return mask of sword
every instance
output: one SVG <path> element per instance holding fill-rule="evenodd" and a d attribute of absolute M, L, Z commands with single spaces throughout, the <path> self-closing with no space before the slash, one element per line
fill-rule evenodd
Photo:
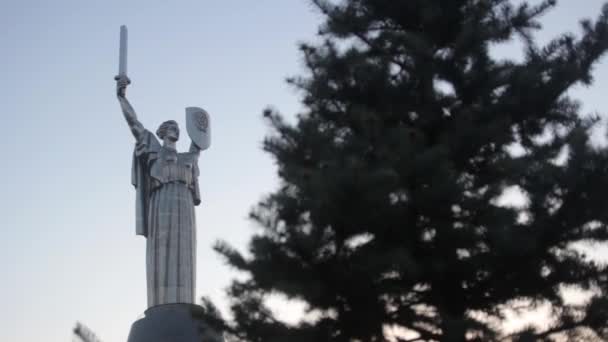
<path fill-rule="evenodd" d="M 119 59 L 119 71 L 118 73 L 119 77 L 127 77 L 127 47 L 128 33 L 126 25 L 122 25 L 120 28 L 120 36 Z"/>

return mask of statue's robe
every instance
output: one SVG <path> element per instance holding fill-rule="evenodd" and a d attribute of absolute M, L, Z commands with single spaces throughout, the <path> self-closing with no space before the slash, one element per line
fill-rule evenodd
<path fill-rule="evenodd" d="M 196 226 L 194 206 L 200 204 L 200 193 L 198 183 L 198 149 L 193 149 L 188 153 L 180 153 L 162 146 L 153 134 L 146 130 L 137 137 L 132 169 L 132 182 L 136 189 L 136 233 L 147 238 L 146 264 L 147 268 L 148 307 L 171 303 L 194 303 L 196 257 Z"/>

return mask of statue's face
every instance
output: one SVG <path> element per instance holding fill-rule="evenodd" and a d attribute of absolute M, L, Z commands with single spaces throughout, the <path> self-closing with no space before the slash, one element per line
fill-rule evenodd
<path fill-rule="evenodd" d="M 166 138 L 171 140 L 173 141 L 177 141 L 179 138 L 179 127 L 176 125 L 170 125 L 167 127 L 166 134 Z"/>

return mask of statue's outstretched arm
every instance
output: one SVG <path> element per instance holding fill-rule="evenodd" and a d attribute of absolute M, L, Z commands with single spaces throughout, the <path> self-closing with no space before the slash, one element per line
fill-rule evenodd
<path fill-rule="evenodd" d="M 115 78 L 117 82 L 117 97 L 121 106 L 123 114 L 135 138 L 139 140 L 145 130 L 143 126 L 139 121 L 135 112 L 133 108 L 129 102 L 126 98 L 126 88 L 130 81 L 126 76 L 118 76 Z"/>

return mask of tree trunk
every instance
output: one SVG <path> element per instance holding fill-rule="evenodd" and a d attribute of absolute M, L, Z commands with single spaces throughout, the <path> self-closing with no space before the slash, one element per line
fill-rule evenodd
<path fill-rule="evenodd" d="M 463 316 L 457 317 L 445 315 L 442 319 L 443 319 L 442 326 L 442 333 L 441 342 L 466 342 L 466 326 L 464 321 Z"/>

